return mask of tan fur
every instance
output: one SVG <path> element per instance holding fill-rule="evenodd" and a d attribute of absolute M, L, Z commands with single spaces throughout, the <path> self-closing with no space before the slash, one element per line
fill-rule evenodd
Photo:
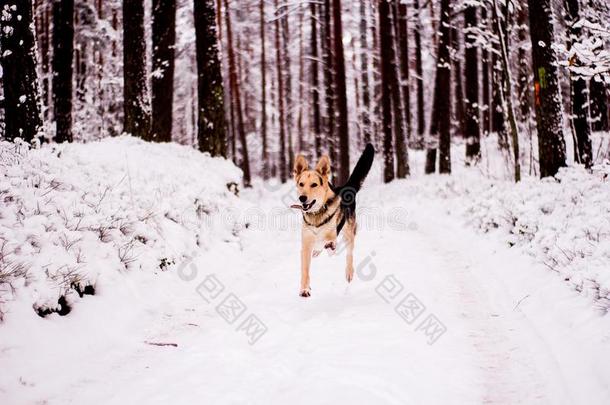
<path fill-rule="evenodd" d="M 307 196 L 307 202 L 315 200 L 315 204 L 307 212 L 303 212 L 301 260 L 301 272 L 300 295 L 304 297 L 310 296 L 310 277 L 309 273 L 312 256 L 316 257 L 320 252 L 322 248 L 328 249 L 330 253 L 334 254 L 337 247 L 337 238 L 336 229 L 343 217 L 340 197 L 335 195 L 329 185 L 330 165 L 330 159 L 326 156 L 321 157 L 314 170 L 310 170 L 307 162 L 304 156 L 298 155 L 295 160 L 294 169 L 294 178 L 296 183 L 298 196 Z M 346 267 L 345 272 L 347 281 L 351 282 L 353 278 L 353 253 L 356 230 L 356 223 L 355 218 L 349 218 L 341 231 L 345 243 L 346 257 Z M 327 223 L 323 224 L 331 215 L 333 216 Z"/>

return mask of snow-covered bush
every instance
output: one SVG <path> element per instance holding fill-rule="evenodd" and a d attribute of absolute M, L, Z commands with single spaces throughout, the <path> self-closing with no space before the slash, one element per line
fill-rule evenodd
<path fill-rule="evenodd" d="M 233 214 L 240 203 L 232 188 L 241 181 L 241 172 L 229 161 L 204 155 L 188 147 L 172 144 L 151 144 L 129 137 L 119 137 L 86 144 L 55 145 L 31 150 L 27 145 L 0 142 L 0 314 L 10 310 L 10 301 L 18 296 L 30 300 L 35 310 L 42 316 L 50 312 L 66 313 L 85 294 L 96 293 L 99 275 L 135 271 L 155 272 L 168 270 L 195 250 L 208 248 L 216 241 L 234 241 L 241 225 Z"/>
<path fill-rule="evenodd" d="M 455 206 L 464 206 L 463 213 L 471 225 L 483 232 L 499 232 L 508 245 L 521 247 L 538 261 L 557 273 L 577 290 L 587 294 L 606 311 L 610 310 L 610 269 L 606 266 L 610 259 L 610 184 L 609 179 L 610 165 L 599 165 L 592 175 L 580 167 L 563 168 L 556 177 L 543 179 L 527 178 L 518 184 L 479 179 L 475 181 L 464 181 L 459 198 L 465 200 Z"/>

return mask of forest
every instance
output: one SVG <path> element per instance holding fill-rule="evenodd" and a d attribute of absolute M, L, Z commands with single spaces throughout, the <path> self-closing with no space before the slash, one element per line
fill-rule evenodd
<path fill-rule="evenodd" d="M 410 175 L 409 150 L 426 150 L 425 173 L 451 173 L 452 143 L 466 144 L 462 164 L 476 166 L 481 156 L 481 139 L 493 134 L 511 177 L 518 181 L 523 171 L 529 175 L 552 176 L 570 160 L 588 167 L 606 157 L 593 153 L 591 133 L 608 131 L 609 37 L 610 7 L 602 0 L 529 1 L 487 0 L 441 1 L 267 1 L 241 0 L 67 1 L 2 1 L 2 121 L 0 136 L 8 140 L 55 142 L 85 142 L 125 133 L 153 142 L 176 142 L 231 159 L 243 170 L 245 186 L 255 177 L 289 179 L 295 153 L 303 150 L 313 156 L 329 153 L 338 182 L 347 178 L 351 153 L 370 141 L 383 153 L 385 182 Z M 606 146 L 609 140 L 604 136 L 598 140 Z"/>
<path fill-rule="evenodd" d="M 363 404 L 597 404 L 610 405 L 610 5 L 608 0 L 0 0 L 0 404 Z"/>

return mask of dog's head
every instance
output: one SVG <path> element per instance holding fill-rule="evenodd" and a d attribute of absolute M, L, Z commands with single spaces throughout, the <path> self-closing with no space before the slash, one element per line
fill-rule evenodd
<path fill-rule="evenodd" d="M 297 189 L 297 196 L 304 212 L 317 212 L 326 202 L 331 191 L 329 184 L 330 168 L 330 159 L 326 156 L 322 156 L 313 170 L 309 168 L 307 161 L 303 155 L 297 155 L 294 166 L 294 177 Z"/>

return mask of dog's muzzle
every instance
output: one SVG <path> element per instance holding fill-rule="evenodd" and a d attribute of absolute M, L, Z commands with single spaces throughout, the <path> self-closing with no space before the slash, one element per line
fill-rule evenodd
<path fill-rule="evenodd" d="M 302 205 L 302 209 L 303 211 L 307 211 L 312 208 L 316 201 L 316 200 L 311 201 L 313 202 L 307 203 L 303 203 Z"/>

